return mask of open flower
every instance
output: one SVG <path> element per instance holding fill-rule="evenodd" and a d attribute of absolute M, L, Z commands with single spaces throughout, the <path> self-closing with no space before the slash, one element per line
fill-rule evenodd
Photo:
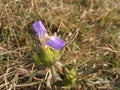
<path fill-rule="evenodd" d="M 63 47 L 64 45 L 65 47 L 65 43 L 60 37 L 54 36 L 48 36 L 46 28 L 44 26 L 41 21 L 38 21 L 34 23 L 33 26 L 33 27 L 39 38 L 42 46 L 39 48 L 38 52 L 33 52 L 33 56 L 35 61 L 36 61 L 38 65 L 42 65 L 47 66 L 52 65 L 57 59 L 57 57 L 58 59 L 60 55 L 60 51 Z"/>
<path fill-rule="evenodd" d="M 46 29 L 40 20 L 36 22 L 33 24 L 33 27 L 35 31 L 38 35 L 39 39 L 42 40 L 45 38 L 47 38 L 45 42 L 47 43 L 45 44 L 57 50 L 61 50 L 64 45 L 65 47 L 65 42 L 60 38 L 56 36 L 49 37 L 47 33 L 47 30 Z"/>

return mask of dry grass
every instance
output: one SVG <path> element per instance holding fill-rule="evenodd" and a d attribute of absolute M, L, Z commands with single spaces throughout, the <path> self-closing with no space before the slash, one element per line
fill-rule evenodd
<path fill-rule="evenodd" d="M 70 64 L 74 62 L 76 67 L 77 77 L 75 84 L 72 88 L 76 90 L 120 90 L 120 0 L 0 0 L 0 90 L 38 90 L 47 89 L 45 85 L 45 74 L 40 77 L 41 73 L 45 72 L 45 69 L 41 69 L 35 64 L 31 54 L 30 42 L 35 45 L 37 44 L 37 37 L 34 32 L 31 26 L 33 22 L 38 20 L 42 20 L 47 29 L 50 35 L 55 33 L 63 38 L 66 42 L 66 46 L 63 50 L 62 55 L 60 61 L 66 64 Z M 53 90 L 58 90 L 65 89 L 67 86 L 63 88 L 56 84 L 51 86 Z"/>

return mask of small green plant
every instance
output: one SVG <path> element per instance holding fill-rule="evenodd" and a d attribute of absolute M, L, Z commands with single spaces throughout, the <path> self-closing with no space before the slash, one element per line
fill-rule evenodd
<path fill-rule="evenodd" d="M 41 21 L 37 21 L 39 22 L 35 22 L 33 25 L 33 27 L 38 36 L 40 41 L 40 45 L 41 45 L 39 48 L 39 52 L 37 55 L 34 51 L 33 53 L 33 56 L 35 60 L 38 64 L 39 65 L 43 65 L 47 66 L 52 65 L 59 56 L 60 52 L 60 50 L 61 50 L 64 45 L 65 47 L 65 42 L 60 38 L 56 36 L 49 36 L 47 33 L 47 31 Z"/>

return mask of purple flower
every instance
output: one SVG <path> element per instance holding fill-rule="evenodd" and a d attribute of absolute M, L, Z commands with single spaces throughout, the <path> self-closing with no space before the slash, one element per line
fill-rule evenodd
<path fill-rule="evenodd" d="M 40 20 L 36 22 L 33 24 L 33 27 L 35 31 L 38 35 L 39 39 L 42 40 L 43 39 L 46 34 L 47 36 L 47 30 L 46 29 Z"/>
<path fill-rule="evenodd" d="M 38 35 L 39 39 L 42 40 L 46 37 L 44 36 L 47 36 L 46 38 L 47 38 L 45 42 L 46 42 L 47 45 L 57 50 L 61 50 L 64 45 L 65 47 L 65 42 L 60 38 L 56 36 L 49 37 L 48 35 L 47 37 L 48 33 L 47 35 L 47 30 L 46 29 L 40 20 L 36 22 L 33 24 L 33 27 L 35 31 Z"/>
<path fill-rule="evenodd" d="M 52 36 L 51 38 L 47 38 L 46 43 L 47 45 L 52 47 L 53 48 L 57 50 L 61 50 L 64 45 L 65 47 L 65 42 L 60 38 L 56 36 Z"/>

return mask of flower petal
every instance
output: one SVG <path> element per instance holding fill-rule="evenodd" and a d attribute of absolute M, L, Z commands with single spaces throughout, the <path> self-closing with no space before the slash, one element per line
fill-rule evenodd
<path fill-rule="evenodd" d="M 57 50 L 61 50 L 64 45 L 65 47 L 65 42 L 60 38 L 56 36 L 54 36 L 50 38 L 47 38 L 46 43 L 47 45 Z"/>
<path fill-rule="evenodd" d="M 32 25 L 36 33 L 37 33 L 40 40 L 44 38 L 44 37 L 47 33 L 47 30 L 46 29 L 40 20 L 36 22 Z"/>

